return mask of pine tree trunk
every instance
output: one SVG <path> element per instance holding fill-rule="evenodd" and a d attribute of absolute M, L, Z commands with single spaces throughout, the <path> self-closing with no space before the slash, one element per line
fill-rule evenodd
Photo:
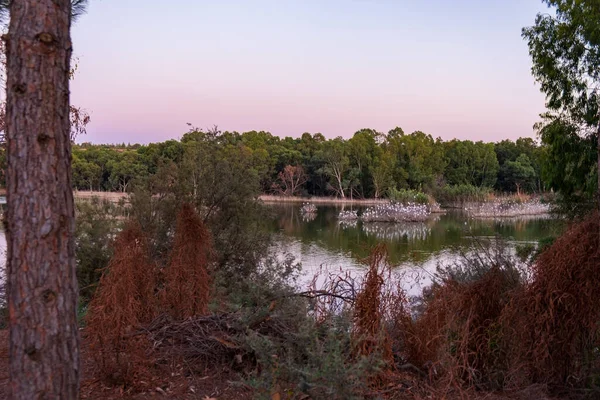
<path fill-rule="evenodd" d="M 74 205 L 71 187 L 71 155 L 69 111 L 69 75 L 71 51 L 70 28 L 71 11 L 70 0 L 11 0 L 9 33 L 5 38 L 7 45 L 7 152 L 8 160 L 7 193 L 8 296 L 10 331 L 10 380 L 13 399 L 74 399 L 78 397 L 79 381 L 79 345 L 76 315 L 78 290 L 75 271 L 73 235 L 74 225 Z"/>
<path fill-rule="evenodd" d="M 597 207 L 600 211 L 600 116 L 599 114 L 599 118 L 597 134 Z"/>

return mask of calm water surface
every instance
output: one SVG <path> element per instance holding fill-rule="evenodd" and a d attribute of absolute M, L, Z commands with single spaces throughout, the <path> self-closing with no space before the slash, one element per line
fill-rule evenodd
<path fill-rule="evenodd" d="M 272 229 L 278 239 L 278 245 L 281 252 L 288 252 L 295 256 L 302 264 L 303 270 L 309 275 L 321 268 L 334 269 L 364 269 L 364 259 L 368 256 L 370 248 L 379 243 L 385 243 L 389 253 L 390 262 L 400 269 L 423 269 L 431 271 L 439 264 L 448 264 L 456 261 L 462 252 L 472 249 L 475 243 L 486 245 L 498 238 L 506 242 L 509 247 L 514 247 L 520 243 L 535 243 L 551 234 L 556 226 L 556 221 L 543 216 L 518 219 L 473 219 L 460 212 L 450 212 L 440 215 L 434 215 L 425 223 L 367 223 L 355 222 L 347 223 L 338 221 L 337 216 L 342 208 L 333 206 L 318 206 L 317 215 L 307 218 L 300 213 L 300 205 L 292 204 L 268 205 L 273 212 Z M 358 209 L 355 207 L 345 206 L 345 209 Z"/>
<path fill-rule="evenodd" d="M 485 245 L 496 238 L 501 238 L 512 248 L 521 243 L 535 243 L 553 233 L 558 228 L 555 220 L 542 217 L 519 219 L 472 219 L 459 212 L 452 212 L 442 215 L 434 215 L 425 223 L 366 223 L 356 222 L 346 223 L 338 221 L 337 216 L 343 207 L 329 206 L 318 206 L 317 214 L 308 218 L 301 215 L 299 205 L 295 204 L 269 205 L 272 212 L 270 228 L 275 235 L 278 250 L 282 255 L 288 253 L 293 255 L 301 264 L 306 277 L 311 278 L 316 271 L 323 269 L 332 270 L 364 270 L 366 257 L 373 246 L 379 243 L 385 243 L 388 250 L 390 261 L 397 269 L 407 271 L 433 271 L 437 265 L 454 263 L 462 253 L 473 248 L 475 242 Z M 0 267 L 4 266 L 6 258 L 6 242 L 4 232 L 0 230 Z M 345 210 L 362 208 L 345 206 Z"/>

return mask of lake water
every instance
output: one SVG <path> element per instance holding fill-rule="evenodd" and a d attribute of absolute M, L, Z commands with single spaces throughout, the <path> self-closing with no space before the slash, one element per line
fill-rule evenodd
<path fill-rule="evenodd" d="M 340 222 L 337 217 L 342 208 L 333 206 L 318 206 L 316 215 L 307 218 L 300 213 L 300 204 L 274 204 L 269 206 L 274 214 L 271 228 L 278 239 L 278 251 L 291 253 L 300 262 L 307 277 L 324 268 L 330 270 L 365 270 L 365 260 L 371 248 L 379 243 L 385 243 L 388 251 L 391 264 L 398 270 L 432 272 L 440 264 L 451 264 L 457 261 L 461 254 L 474 248 L 475 244 L 484 246 L 497 239 L 503 240 L 509 248 L 514 248 L 519 244 L 529 243 L 534 244 L 551 233 L 557 223 L 546 216 L 531 217 L 518 219 L 473 219 L 460 212 L 449 212 L 445 214 L 435 214 L 425 223 L 384 223 Z M 345 210 L 362 208 L 345 206 Z"/>
<path fill-rule="evenodd" d="M 398 270 L 413 272 L 416 274 L 432 272 L 440 264 L 451 264 L 459 258 L 461 253 L 472 249 L 475 243 L 479 244 L 500 238 L 513 248 L 518 244 L 529 243 L 534 244 L 551 233 L 555 227 L 555 221 L 543 216 L 518 219 L 473 219 L 460 212 L 450 212 L 446 214 L 434 215 L 425 223 L 383 223 L 339 222 L 337 216 L 343 207 L 329 206 L 318 206 L 316 215 L 306 218 L 300 212 L 300 204 L 268 205 L 273 212 L 269 227 L 275 235 L 277 250 L 280 254 L 292 254 L 302 265 L 305 282 L 311 279 L 316 272 L 323 269 L 338 271 L 364 271 L 366 258 L 371 248 L 379 243 L 385 243 L 388 251 L 391 264 Z M 0 267 L 4 266 L 6 258 L 6 242 L 4 232 L 0 229 Z M 345 206 L 345 209 L 362 209 L 355 207 Z M 411 288 L 417 283 L 411 282 Z"/>

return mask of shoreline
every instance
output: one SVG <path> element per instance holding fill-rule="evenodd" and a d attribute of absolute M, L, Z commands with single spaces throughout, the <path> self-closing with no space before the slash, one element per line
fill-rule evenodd
<path fill-rule="evenodd" d="M 95 197 L 102 200 L 107 200 L 113 202 L 118 202 L 122 199 L 128 200 L 129 195 L 128 193 L 120 192 L 114 192 L 92 191 L 85 191 L 73 190 L 74 199 L 91 199 Z"/>
<path fill-rule="evenodd" d="M 292 196 L 288 197 L 271 195 L 260 195 L 257 199 L 265 203 L 311 203 L 318 204 L 361 205 L 377 205 L 388 204 L 391 202 L 386 199 L 355 199 L 327 197 L 298 197 Z"/>
<path fill-rule="evenodd" d="M 504 210 L 491 210 L 485 209 L 491 206 L 499 204 L 498 202 L 466 202 L 459 206 L 457 202 L 445 207 L 432 207 L 431 214 L 444 214 L 448 212 L 463 212 L 467 214 L 472 218 L 483 219 L 507 219 L 523 217 L 532 217 L 550 215 L 550 208 L 543 207 L 539 207 L 534 203 L 524 204 L 512 209 Z M 354 205 L 369 206 L 386 205 L 392 203 L 387 199 L 345 199 L 326 197 L 288 197 L 269 195 L 262 195 L 257 198 L 264 203 L 269 204 L 294 204 L 311 203 L 317 205 Z"/>
<path fill-rule="evenodd" d="M 538 216 L 550 214 L 549 210 L 537 207 L 514 210 L 507 212 L 503 210 L 486 210 L 491 204 L 487 202 L 475 203 L 477 202 L 469 202 L 460 207 L 455 203 L 449 206 L 443 207 L 432 207 L 431 214 L 443 214 L 449 212 L 466 212 L 473 218 L 483 219 L 490 218 L 513 218 L 521 216 Z M 387 199 L 345 199 L 330 197 L 287 197 L 271 195 L 259 195 L 258 200 L 266 204 L 296 204 L 311 203 L 317 205 L 346 205 L 369 206 L 386 205 L 392 203 Z M 128 200 L 129 193 L 117 192 L 89 191 L 73 190 L 74 199 L 87 200 L 95 197 L 117 203 L 122 199 Z M 0 189 L 0 196 L 4 195 L 5 190 Z"/>

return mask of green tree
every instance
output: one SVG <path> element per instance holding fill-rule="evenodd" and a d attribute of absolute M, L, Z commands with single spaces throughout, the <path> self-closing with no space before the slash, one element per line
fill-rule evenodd
<path fill-rule="evenodd" d="M 456 139 L 444 143 L 447 163 L 444 175 L 447 182 L 452 185 L 462 185 L 466 184 L 481 187 L 492 187 L 496 182 L 499 166 L 493 144 L 489 143 L 466 141 L 462 141 Z"/>
<path fill-rule="evenodd" d="M 74 152 L 72 159 L 73 186 L 77 189 L 83 189 L 93 191 L 94 187 L 99 188 L 101 183 L 102 175 L 102 170 L 99 165 L 88 161 L 80 157 Z"/>
<path fill-rule="evenodd" d="M 126 152 L 118 153 L 117 157 L 109 162 L 107 166 L 110 172 L 110 176 L 109 181 L 112 189 L 123 192 L 127 191 L 131 182 L 135 179 L 144 178 L 148 172 L 146 166 L 142 163 L 138 153 L 131 151 L 124 151 Z"/>
<path fill-rule="evenodd" d="M 515 141 L 507 140 L 500 141 L 494 145 L 494 150 L 498 159 L 499 167 L 498 175 L 495 187 L 498 190 L 504 192 L 511 192 L 517 189 L 516 183 L 513 179 L 515 175 L 510 173 L 511 171 L 507 164 L 509 162 L 515 162 L 520 155 L 524 155 L 528 158 L 529 162 L 535 173 L 533 184 L 527 184 L 528 190 L 535 190 L 542 191 L 543 187 L 542 180 L 541 168 L 543 149 L 531 138 L 520 138 Z"/>
<path fill-rule="evenodd" d="M 101 175 L 100 188 L 103 190 L 114 190 L 111 185 L 110 176 L 111 171 L 110 168 L 111 164 L 119 158 L 120 153 L 116 150 L 107 146 L 96 146 L 80 151 L 76 146 L 74 149 L 73 154 L 79 158 L 100 167 L 100 177 Z"/>
<path fill-rule="evenodd" d="M 373 171 L 372 171 L 374 191 L 374 197 L 377 198 L 381 197 L 388 192 L 389 188 L 395 187 L 395 183 L 393 178 L 394 162 L 394 156 L 388 151 L 382 150 L 375 158 L 373 164 Z"/>
<path fill-rule="evenodd" d="M 532 73 L 541 86 L 541 90 L 546 96 L 547 113 L 542 115 L 543 121 L 539 126 L 544 142 L 549 146 L 557 149 L 551 151 L 557 153 L 563 140 L 556 135 L 561 131 L 569 137 L 566 141 L 573 142 L 573 133 L 585 139 L 578 144 L 595 146 L 596 154 L 595 190 L 600 197 L 600 142 L 598 138 L 600 126 L 598 88 L 600 84 L 600 9 L 596 0 L 542 0 L 550 7 L 554 8 L 554 14 L 538 14 L 534 26 L 523 29 L 522 34 L 528 45 L 533 64 Z M 558 179 L 560 175 L 555 175 L 552 180 L 558 190 L 563 189 L 563 184 Z M 564 184 L 568 187 L 575 181 L 581 181 L 582 177 L 572 180 L 573 176 L 565 176 L 570 182 Z M 564 156 L 569 159 L 577 158 L 577 155 L 566 155 L 567 149 L 563 149 Z M 586 174 L 590 166 L 576 169 Z M 589 161 L 587 157 L 583 157 L 581 161 Z"/>
<path fill-rule="evenodd" d="M 340 198 L 345 198 L 345 190 L 347 186 L 346 176 L 350 168 L 350 161 L 348 154 L 347 144 L 340 136 L 338 138 L 324 142 L 322 148 L 315 156 L 322 161 L 322 166 L 320 172 L 328 178 L 330 187 Z"/>
<path fill-rule="evenodd" d="M 267 221 L 257 199 L 260 193 L 260 169 L 252 150 L 238 139 L 231 140 L 234 136 L 216 130 L 204 131 L 193 128 L 182 137 L 184 152 L 182 160 L 178 165 L 172 162 L 160 163 L 155 175 L 136 186 L 132 199 L 132 209 L 141 225 L 156 238 L 153 244 L 153 254 L 159 261 L 167 258 L 177 211 L 184 202 L 194 204 L 199 213 L 210 228 L 218 255 L 218 268 L 214 269 L 228 279 L 231 275 L 232 269 L 245 274 L 255 270 L 265 256 L 266 246 L 266 234 L 262 227 Z"/>
<path fill-rule="evenodd" d="M 119 222 L 118 206 L 106 200 L 102 201 L 96 198 L 89 200 L 81 201 L 76 203 L 77 216 L 76 220 L 75 239 L 77 244 L 75 253 L 77 268 L 77 276 L 80 289 L 80 299 L 86 305 L 91 299 L 97 285 L 104 270 L 108 266 L 112 253 L 112 241 L 122 226 Z"/>
<path fill-rule="evenodd" d="M 528 190 L 532 190 L 535 186 L 536 173 L 527 154 L 521 153 L 515 161 L 507 161 L 503 167 L 504 173 L 508 180 L 514 183 L 517 193 L 520 194 L 522 189 Z"/>
<path fill-rule="evenodd" d="M 360 197 L 369 197 L 373 196 L 373 166 L 374 160 L 380 150 L 377 142 L 381 139 L 382 134 L 372 129 L 361 129 L 354 134 L 352 138 L 348 140 L 348 152 L 352 168 L 356 170 L 352 174 L 353 178 L 349 186 L 357 186 Z"/>
<path fill-rule="evenodd" d="M 565 206 L 571 209 L 583 208 L 584 212 L 587 204 L 592 198 L 597 188 L 596 181 L 596 169 L 595 161 L 597 156 L 595 146 L 595 136 L 582 137 L 577 127 L 566 123 L 559 118 L 545 125 L 542 131 L 543 142 L 547 144 L 544 156 L 545 160 L 542 164 L 542 173 L 545 181 L 551 187 L 559 191 L 564 198 Z"/>
<path fill-rule="evenodd" d="M 146 146 L 141 146 L 136 149 L 142 163 L 145 164 L 147 171 L 153 175 L 156 171 L 160 161 L 172 161 L 178 164 L 181 160 L 183 155 L 183 147 L 180 141 L 174 140 L 169 140 L 159 143 L 152 143 Z"/>
<path fill-rule="evenodd" d="M 441 177 L 444 171 L 445 163 L 443 150 L 440 139 L 434 140 L 432 136 L 419 131 L 415 131 L 409 135 L 405 135 L 401 128 L 395 128 L 388 133 L 386 143 L 387 147 L 396 157 L 394 178 L 398 186 L 412 189 L 421 190 L 425 187 L 430 186 L 436 181 L 436 178 Z"/>
<path fill-rule="evenodd" d="M 327 177 L 321 173 L 323 165 L 323 161 L 319 156 L 325 140 L 322 134 L 318 133 L 313 135 L 309 133 L 304 133 L 298 141 L 296 147 L 296 149 L 301 153 L 301 163 L 304 167 L 304 170 L 307 175 L 307 181 L 305 185 L 307 192 L 314 195 L 322 195 L 326 194 L 327 182 Z"/>

